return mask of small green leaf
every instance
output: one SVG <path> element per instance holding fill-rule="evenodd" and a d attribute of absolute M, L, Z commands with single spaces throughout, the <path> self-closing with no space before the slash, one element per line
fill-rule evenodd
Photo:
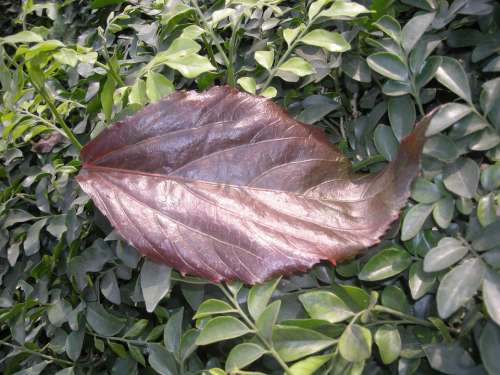
<path fill-rule="evenodd" d="M 304 36 L 301 40 L 303 43 L 323 48 L 331 52 L 345 52 L 351 48 L 350 44 L 345 40 L 341 34 L 335 32 L 331 32 L 323 29 L 315 29 Z"/>
<path fill-rule="evenodd" d="M 374 142 L 377 150 L 386 160 L 390 161 L 395 159 L 399 146 L 399 144 L 391 128 L 385 125 L 379 124 L 374 132 Z"/>
<path fill-rule="evenodd" d="M 488 195 L 481 197 L 479 200 L 477 208 L 477 216 L 480 223 L 483 227 L 487 226 L 493 223 L 497 220 L 495 198 L 493 194 L 488 194 Z"/>
<path fill-rule="evenodd" d="M 416 121 L 416 116 L 415 103 L 409 95 L 404 95 L 396 97 L 390 98 L 388 102 L 388 113 L 391 126 L 395 136 L 400 141 L 411 132 Z"/>
<path fill-rule="evenodd" d="M 250 332 L 249 328 L 235 317 L 227 316 L 212 318 L 202 329 L 196 341 L 196 345 L 205 345 L 242 336 Z"/>
<path fill-rule="evenodd" d="M 382 75 L 387 78 L 394 80 L 401 81 L 407 80 L 408 76 L 408 70 L 406 66 L 399 56 L 389 52 L 379 52 L 371 55 L 367 58 L 367 62 L 371 69 Z"/>
<path fill-rule="evenodd" d="M 419 299 L 427 293 L 434 287 L 436 279 L 432 274 L 426 273 L 423 269 L 423 261 L 419 261 L 412 264 L 409 273 L 409 286 L 412 297 L 415 300 Z"/>
<path fill-rule="evenodd" d="M 448 318 L 464 304 L 475 295 L 482 282 L 485 269 L 484 263 L 478 258 L 474 258 L 465 261 L 460 265 L 454 268 L 443 277 L 438 289 L 436 299 L 439 316 L 444 319 Z"/>
<path fill-rule="evenodd" d="M 351 309 L 349 309 L 345 302 L 336 295 L 330 292 L 324 291 L 316 291 L 305 293 L 299 296 L 299 299 L 303 305 L 308 314 L 311 318 L 325 320 L 331 323 L 337 323 L 347 319 L 355 314 Z"/>
<path fill-rule="evenodd" d="M 434 20 L 436 13 L 429 13 L 419 14 L 408 21 L 402 30 L 402 46 L 404 50 L 408 53 L 411 51 Z"/>
<path fill-rule="evenodd" d="M 256 91 L 256 82 L 254 78 L 252 77 L 242 77 L 237 80 L 237 83 L 247 92 L 254 95 L 255 95 Z"/>
<path fill-rule="evenodd" d="M 437 201 L 441 198 L 441 192 L 439 188 L 433 183 L 425 179 L 421 178 L 417 178 L 412 189 L 411 195 L 412 199 L 413 199 L 420 203 L 424 203 L 428 204 L 433 203 Z"/>
<path fill-rule="evenodd" d="M 283 30 L 283 36 L 288 45 L 290 46 L 291 44 L 296 38 L 300 32 L 304 29 L 304 25 L 302 23 L 301 25 L 295 28 L 288 28 Z"/>
<path fill-rule="evenodd" d="M 272 50 L 270 51 L 256 51 L 254 55 L 256 61 L 262 66 L 268 70 L 271 70 L 274 60 L 274 51 Z"/>
<path fill-rule="evenodd" d="M 266 89 L 259 93 L 259 95 L 264 97 L 267 98 L 274 98 L 277 94 L 277 92 L 276 88 L 272 87 L 267 87 Z"/>
<path fill-rule="evenodd" d="M 360 280 L 369 281 L 376 281 L 385 279 L 396 275 L 400 273 L 410 266 L 411 262 L 411 257 L 404 249 L 394 246 L 383 250 L 371 257 L 363 267 L 358 276 Z"/>
<path fill-rule="evenodd" d="M 267 339 L 271 339 L 272 328 L 275 324 L 277 320 L 281 305 L 281 301 L 277 300 L 268 305 L 262 312 L 256 320 L 256 326 L 261 335 Z"/>
<path fill-rule="evenodd" d="M 175 58 L 170 58 L 165 61 L 165 64 L 174 69 L 178 71 L 185 77 L 191 79 L 198 77 L 200 74 L 211 71 L 215 70 L 215 68 L 206 57 L 195 54 L 190 54 L 185 56 L 179 56 Z"/>
<path fill-rule="evenodd" d="M 194 319 L 199 319 L 207 317 L 212 315 L 233 313 L 237 311 L 234 308 L 224 301 L 216 299 L 207 299 L 199 306 L 197 311 L 193 318 Z"/>
<path fill-rule="evenodd" d="M 62 48 L 53 55 L 54 59 L 62 64 L 65 64 L 74 67 L 77 65 L 78 61 L 78 57 L 77 52 L 73 50 L 68 48 Z"/>
<path fill-rule="evenodd" d="M 275 348 L 284 361 L 294 361 L 329 347 L 335 344 L 335 341 L 329 337 L 313 330 L 290 326 L 277 325 L 273 327 L 272 340 Z"/>
<path fill-rule="evenodd" d="M 114 79 L 110 76 L 108 76 L 102 88 L 100 96 L 102 106 L 106 121 L 108 121 L 111 119 L 113 104 L 113 97 L 116 85 Z"/>
<path fill-rule="evenodd" d="M 175 375 L 179 374 L 176 363 L 175 359 L 172 354 L 159 344 L 149 344 L 148 348 L 149 354 L 148 361 L 151 367 L 157 372 L 162 375 Z"/>
<path fill-rule="evenodd" d="M 236 346 L 230 351 L 226 361 L 225 368 L 226 372 L 231 373 L 235 372 L 245 367 L 259 359 L 260 357 L 266 353 L 265 349 L 258 345 L 253 343 L 243 343 Z"/>
<path fill-rule="evenodd" d="M 350 362 L 357 362 L 368 359 L 371 355 L 372 337 L 370 330 L 356 324 L 352 324 L 346 328 L 340 338 L 338 346 L 340 353 L 344 359 Z"/>
<path fill-rule="evenodd" d="M 179 352 L 180 344 L 182 333 L 182 325 L 184 309 L 181 307 L 175 314 L 171 315 L 166 324 L 164 330 L 163 341 L 166 349 L 177 357 Z"/>
<path fill-rule="evenodd" d="M 439 200 L 434 206 L 433 211 L 433 217 L 435 221 L 440 227 L 444 229 L 448 228 L 452 220 L 454 215 L 455 203 L 453 199 L 449 196 Z"/>
<path fill-rule="evenodd" d="M 382 31 L 390 37 L 395 41 L 399 43 L 401 36 L 401 27 L 398 21 L 394 18 L 388 15 L 384 15 L 376 21 L 373 25 Z"/>
<path fill-rule="evenodd" d="M 471 90 L 468 78 L 463 67 L 456 59 L 449 57 L 443 57 L 440 65 L 436 72 L 436 79 L 442 84 L 456 94 L 469 103 L 472 103 Z"/>
<path fill-rule="evenodd" d="M 393 326 L 388 325 L 384 325 L 377 329 L 374 339 L 379 351 L 383 364 L 389 364 L 395 361 L 399 356 L 401 352 L 402 347 L 402 343 L 400 335 L 398 330 Z"/>
<path fill-rule="evenodd" d="M 141 288 L 145 303 L 147 312 L 153 312 L 158 304 L 169 291 L 171 283 L 171 268 L 165 265 L 153 262 L 149 260 L 145 260 L 140 273 L 140 280 Z"/>
<path fill-rule="evenodd" d="M 347 2 L 343 0 L 336 0 L 331 7 L 321 12 L 319 16 L 326 17 L 333 19 L 348 19 L 356 17 L 360 14 L 364 13 L 368 13 L 371 11 L 361 5 L 355 2 Z"/>
<path fill-rule="evenodd" d="M 426 133 L 427 136 L 431 136 L 436 134 L 444 130 L 458 121 L 467 115 L 471 112 L 471 107 L 469 106 L 458 103 L 448 103 L 441 106 L 436 114 L 432 118 Z"/>
<path fill-rule="evenodd" d="M 175 88 L 172 82 L 163 75 L 155 72 L 154 71 L 150 71 L 147 76 L 146 83 L 146 92 L 147 96 L 151 102 L 155 102 L 159 100 L 163 97 L 175 92 Z"/>
<path fill-rule="evenodd" d="M 264 283 L 253 286 L 250 290 L 248 294 L 247 300 L 247 304 L 250 314 L 255 320 L 258 318 L 269 302 L 270 299 L 280 280 L 279 278 Z"/>
<path fill-rule="evenodd" d="M 315 71 L 313 67 L 310 63 L 303 59 L 299 57 L 292 57 L 281 65 L 279 68 L 281 70 L 293 73 L 300 77 L 309 75 L 315 73 Z"/>
<path fill-rule="evenodd" d="M 43 38 L 38 34 L 32 31 L 28 31 L 26 30 L 4 37 L 0 38 L 0 42 L 3 43 L 15 44 L 20 43 L 34 43 L 43 42 Z"/>
<path fill-rule="evenodd" d="M 416 236 L 421 229 L 423 225 L 432 211 L 433 207 L 434 206 L 426 204 L 420 203 L 411 208 L 406 214 L 403 221 L 401 232 L 401 240 L 406 241 Z"/>
<path fill-rule="evenodd" d="M 460 196 L 467 198 L 472 198 L 475 196 L 479 181 L 480 171 L 478 166 L 475 162 L 468 158 L 460 158 L 453 163 L 447 166 L 444 171 L 444 186 L 450 191 Z"/>
<path fill-rule="evenodd" d="M 101 304 L 94 302 L 88 304 L 87 310 L 86 317 L 87 322 L 94 331 L 101 335 L 106 336 L 113 336 L 122 330 L 125 324 L 125 319 L 119 318 L 114 315 L 110 314 Z"/>
<path fill-rule="evenodd" d="M 500 325 L 500 275 L 490 270 L 486 274 L 482 286 L 483 298 L 486 309 L 489 315 L 493 321 Z"/>
<path fill-rule="evenodd" d="M 293 364 L 290 368 L 290 373 L 293 375 L 311 375 L 315 374 L 318 369 L 319 369 L 333 357 L 330 353 L 325 355 L 311 356 L 307 358 Z"/>
<path fill-rule="evenodd" d="M 134 324 L 125 334 L 123 337 L 126 338 L 131 338 L 139 336 L 144 330 L 147 326 L 148 324 L 148 320 L 146 319 L 141 319 L 134 323 Z"/>

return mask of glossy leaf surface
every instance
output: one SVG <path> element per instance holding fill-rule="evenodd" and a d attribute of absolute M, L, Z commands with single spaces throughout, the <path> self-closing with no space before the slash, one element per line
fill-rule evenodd
<path fill-rule="evenodd" d="M 352 172 L 349 160 L 331 144 L 320 130 L 296 121 L 277 105 L 265 99 L 242 93 L 228 87 L 215 87 L 203 93 L 177 92 L 105 130 L 82 150 L 83 167 L 78 178 L 78 182 L 121 235 L 147 257 L 174 267 L 184 274 L 198 275 L 216 281 L 239 279 L 252 284 L 277 275 L 306 270 L 321 260 L 327 259 L 334 263 L 354 255 L 360 250 L 377 243 L 392 221 L 396 219 L 410 192 L 410 186 L 419 169 L 419 163 L 428 117 L 403 141 L 395 160 L 377 174 L 365 175 Z"/>

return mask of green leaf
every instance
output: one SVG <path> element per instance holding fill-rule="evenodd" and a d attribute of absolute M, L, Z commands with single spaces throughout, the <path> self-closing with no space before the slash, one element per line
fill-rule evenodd
<path fill-rule="evenodd" d="M 126 0 L 92 0 L 91 4 L 91 8 L 93 9 L 97 9 L 112 5 L 120 4 L 124 2 Z"/>
<path fill-rule="evenodd" d="M 445 229 L 449 227 L 453 218 L 454 214 L 455 202 L 451 197 L 446 197 L 441 199 L 434 205 L 433 212 L 433 217 L 435 221 L 441 228 Z"/>
<path fill-rule="evenodd" d="M 100 284 L 100 288 L 103 295 L 107 300 L 114 304 L 119 305 L 121 304 L 121 297 L 117 278 L 113 270 L 108 270 L 110 271 L 105 272 Z"/>
<path fill-rule="evenodd" d="M 497 221 L 484 228 L 478 233 L 474 237 L 472 244 L 473 248 L 478 251 L 483 251 L 491 249 L 497 246 L 500 242 L 500 221 Z"/>
<path fill-rule="evenodd" d="M 212 343 L 242 336 L 250 332 L 249 328 L 235 317 L 227 316 L 212 318 L 202 329 L 196 341 L 196 345 L 207 345 Z"/>
<path fill-rule="evenodd" d="M 199 307 L 196 313 L 192 319 L 199 319 L 207 317 L 212 315 L 223 314 L 235 313 L 237 310 L 224 301 L 216 299 L 208 299 L 203 302 Z"/>
<path fill-rule="evenodd" d="M 479 167 L 475 162 L 468 158 L 461 158 L 446 167 L 443 173 L 444 177 L 444 186 L 450 191 L 460 196 L 467 198 L 474 198 L 478 186 L 480 173 Z"/>
<path fill-rule="evenodd" d="M 390 161 L 395 159 L 399 146 L 397 139 L 395 137 L 393 132 L 390 127 L 381 124 L 377 126 L 374 132 L 374 142 L 377 150 L 386 160 Z"/>
<path fill-rule="evenodd" d="M 0 42 L 3 43 L 15 44 L 20 43 L 34 43 L 43 42 L 43 37 L 38 34 L 32 31 L 30 31 L 24 30 L 26 31 L 21 31 L 17 33 L 0 38 Z"/>
<path fill-rule="evenodd" d="M 182 326 L 184 310 L 182 306 L 175 314 L 171 315 L 166 324 L 164 330 L 163 341 L 166 349 L 177 357 L 179 352 L 180 344 L 182 333 Z"/>
<path fill-rule="evenodd" d="M 247 300 L 247 304 L 250 314 L 255 320 L 258 318 L 269 302 L 270 299 L 280 280 L 279 278 L 264 283 L 253 286 L 250 290 L 248 294 Z"/>
<path fill-rule="evenodd" d="M 500 187 L 500 163 L 498 163 L 489 166 L 483 170 L 482 170 L 480 179 L 482 187 L 488 191 L 492 191 Z"/>
<path fill-rule="evenodd" d="M 313 67 L 310 63 L 299 57 L 292 57 L 282 64 L 279 68 L 281 70 L 293 73 L 300 77 L 309 75 L 315 73 L 315 71 Z"/>
<path fill-rule="evenodd" d="M 163 97 L 175 92 L 175 88 L 172 82 L 163 75 L 153 71 L 149 71 L 146 81 L 146 92 L 147 96 L 151 102 L 155 102 L 159 100 Z"/>
<path fill-rule="evenodd" d="M 356 17 L 360 14 L 364 13 L 368 13 L 371 11 L 361 5 L 355 2 L 347 2 L 343 0 L 336 0 L 331 7 L 321 12 L 319 16 L 326 17 L 333 19 L 348 19 Z"/>
<path fill-rule="evenodd" d="M 175 360 L 172 354 L 160 345 L 156 344 L 149 344 L 148 348 L 149 354 L 148 361 L 151 367 L 157 372 L 162 375 L 175 375 L 179 374 Z"/>
<path fill-rule="evenodd" d="M 409 286 L 412 297 L 415 300 L 419 299 L 432 290 L 435 284 L 436 280 L 435 276 L 431 274 L 427 273 L 423 270 L 423 261 L 419 261 L 412 264 L 409 273 Z"/>
<path fill-rule="evenodd" d="M 332 354 L 327 354 L 325 355 L 311 356 L 307 358 L 293 364 L 289 369 L 292 375 L 312 375 L 332 358 Z"/>
<path fill-rule="evenodd" d="M 296 38 L 300 32 L 304 29 L 304 25 L 302 24 L 297 27 L 293 28 L 288 28 L 283 30 L 283 37 L 289 46 L 291 45 L 291 44 Z"/>
<path fill-rule="evenodd" d="M 147 326 L 148 324 L 148 320 L 146 319 L 141 319 L 134 323 L 134 324 L 125 334 L 123 337 L 126 338 L 131 338 L 139 336 L 144 330 Z"/>
<path fill-rule="evenodd" d="M 448 318 L 464 304 L 475 295 L 482 282 L 485 269 L 484 263 L 479 258 L 474 258 L 465 261 L 460 265 L 454 268 L 443 277 L 438 289 L 436 299 L 439 316 L 444 319 Z"/>
<path fill-rule="evenodd" d="M 403 49 L 408 53 L 412 50 L 433 21 L 435 17 L 436 13 L 428 13 L 420 14 L 414 17 L 406 23 L 402 30 L 402 36 L 401 40 Z"/>
<path fill-rule="evenodd" d="M 263 355 L 267 352 L 265 349 L 258 345 L 253 343 L 243 343 L 236 346 L 230 351 L 226 361 L 225 368 L 225 372 L 232 373 L 245 367 L 259 359 Z"/>
<path fill-rule="evenodd" d="M 495 78 L 483 84 L 483 89 L 480 96 L 480 104 L 482 109 L 484 113 L 488 118 L 496 127 L 496 129 L 500 129 L 500 78 Z"/>
<path fill-rule="evenodd" d="M 438 81 L 450 90 L 469 103 L 472 103 L 471 91 L 468 79 L 463 67 L 456 59 L 449 57 L 443 57 L 440 65 L 436 72 L 435 76 Z"/>
<path fill-rule="evenodd" d="M 23 244 L 24 252 L 26 256 L 30 256 L 38 252 L 40 248 L 40 243 L 39 238 L 41 229 L 47 224 L 47 218 L 36 221 L 33 225 L 31 225 L 26 234 L 26 239 Z"/>
<path fill-rule="evenodd" d="M 132 104 L 137 104 L 141 106 L 144 106 L 147 102 L 146 89 L 146 85 L 145 81 L 141 79 L 137 79 L 134 84 L 131 88 L 129 96 L 129 102 Z"/>
<path fill-rule="evenodd" d="M 500 358 L 498 354 L 498 348 L 500 348 L 500 328 L 494 324 L 488 322 L 483 329 L 479 341 L 479 347 L 482 361 L 487 371 L 490 375 L 500 374 Z"/>
<path fill-rule="evenodd" d="M 477 368 L 469 353 L 462 348 L 458 342 L 454 342 L 450 344 L 443 343 L 428 345 L 423 347 L 426 356 L 432 368 L 443 373 L 454 375 L 457 374 L 472 374 L 477 372 Z"/>
<path fill-rule="evenodd" d="M 423 151 L 424 153 L 433 157 L 437 159 L 448 163 L 453 161 L 457 159 L 460 152 L 458 148 L 451 138 L 443 134 L 437 134 L 426 141 Z"/>
<path fill-rule="evenodd" d="M 273 327 L 272 340 L 277 351 L 282 359 L 288 362 L 290 361 L 294 361 L 327 348 L 335 344 L 335 341 L 329 337 L 313 330 L 290 326 L 277 325 Z"/>
<path fill-rule="evenodd" d="M 371 72 L 369 67 L 364 58 L 358 55 L 351 54 L 347 54 L 343 55 L 341 68 L 348 76 L 357 81 L 367 83 L 371 82 Z"/>
<path fill-rule="evenodd" d="M 500 326 L 500 275 L 490 270 L 486 274 L 482 286 L 483 298 L 486 309 L 490 317 L 494 322 Z"/>
<path fill-rule="evenodd" d="M 78 57 L 77 52 L 73 50 L 68 48 L 61 48 L 59 51 L 54 54 L 53 55 L 54 59 L 62 64 L 65 64 L 74 67 L 77 65 L 78 61 Z"/>
<path fill-rule="evenodd" d="M 405 294 L 402 289 L 394 285 L 390 285 L 385 287 L 381 295 L 381 301 L 382 305 L 390 308 L 407 314 L 411 314 L 409 302 Z"/>
<path fill-rule="evenodd" d="M 354 315 L 353 311 L 349 309 L 345 302 L 336 295 L 330 292 L 324 291 L 314 291 L 299 295 L 299 299 L 310 317 L 314 319 L 318 319 L 325 320 L 331 323 L 337 323 L 345 320 Z"/>
<path fill-rule="evenodd" d="M 401 352 L 402 347 L 402 343 L 401 338 L 399 332 L 396 327 L 389 325 L 384 325 L 377 329 L 374 338 L 374 340 L 379 350 L 380 355 L 383 363 L 385 364 L 389 364 L 395 361 L 399 356 Z"/>
<path fill-rule="evenodd" d="M 360 280 L 369 281 L 376 281 L 385 279 L 396 275 L 400 273 L 410 266 L 412 260 L 410 255 L 402 248 L 394 246 L 383 250 L 371 257 L 361 270 L 358 276 Z"/>
<path fill-rule="evenodd" d="M 390 98 L 388 102 L 388 113 L 391 126 L 395 136 L 400 141 L 411 132 L 416 121 L 416 116 L 415 103 L 409 95 L 401 96 Z"/>
<path fill-rule="evenodd" d="M 268 70 L 271 70 L 274 60 L 274 51 L 272 50 L 270 51 L 256 51 L 254 55 L 255 60 L 262 66 Z"/>
<path fill-rule="evenodd" d="M 487 226 L 493 223 L 497 220 L 496 213 L 496 208 L 495 199 L 493 194 L 489 194 L 484 196 L 479 199 L 477 210 L 477 216 L 479 221 L 482 226 Z"/>
<path fill-rule="evenodd" d="M 471 112 L 471 107 L 469 106 L 458 103 L 448 103 L 441 106 L 436 114 L 432 118 L 426 133 L 427 136 L 431 136 L 436 134 L 446 129 L 467 115 Z"/>
<path fill-rule="evenodd" d="M 441 198 L 441 192 L 437 185 L 425 179 L 421 178 L 417 178 L 414 183 L 411 194 L 412 199 L 413 199 L 420 203 L 424 203 L 428 204 L 433 203 L 437 201 Z"/>
<path fill-rule="evenodd" d="M 344 359 L 350 362 L 359 362 L 368 359 L 371 355 L 372 337 L 371 333 L 368 329 L 353 323 L 346 328 L 340 338 L 338 346 L 340 353 Z"/>
<path fill-rule="evenodd" d="M 302 37 L 301 42 L 306 44 L 323 48 L 331 52 L 345 52 L 351 48 L 350 44 L 345 40 L 341 34 L 335 32 L 331 32 L 323 29 L 315 29 Z"/>
<path fill-rule="evenodd" d="M 373 25 L 393 39 L 395 41 L 399 43 L 401 36 L 401 27 L 398 21 L 394 18 L 388 15 L 384 15 L 376 21 Z"/>
<path fill-rule="evenodd" d="M 164 63 L 173 69 L 178 71 L 185 77 L 191 79 L 198 77 L 200 74 L 211 71 L 215 70 L 215 68 L 206 57 L 195 54 L 191 54 L 184 56 L 180 57 L 170 58 Z"/>
<path fill-rule="evenodd" d="M 273 98 L 277 95 L 277 91 L 276 88 L 272 87 L 267 87 L 266 89 L 261 92 L 260 93 L 259 95 L 264 97 L 267 98 Z"/>
<path fill-rule="evenodd" d="M 416 236 L 421 229 L 423 225 L 432 211 L 433 207 L 434 206 L 426 204 L 420 203 L 411 208 L 406 214 L 403 221 L 401 232 L 401 240 L 406 241 Z"/>
<path fill-rule="evenodd" d="M 100 96 L 102 106 L 106 121 L 109 121 L 111 118 L 113 106 L 113 97 L 116 85 L 114 79 L 110 76 L 108 76 L 103 86 Z"/>
<path fill-rule="evenodd" d="M 247 92 L 254 95 L 255 95 L 256 91 L 256 82 L 254 78 L 252 77 L 242 77 L 237 80 L 237 83 Z"/>
<path fill-rule="evenodd" d="M 100 303 L 92 302 L 88 304 L 86 315 L 87 322 L 94 331 L 100 335 L 105 336 L 113 336 L 122 330 L 125 325 L 125 319 L 119 318 L 114 315 L 110 314 Z"/>
<path fill-rule="evenodd" d="M 199 335 L 199 331 L 195 329 L 189 329 L 182 335 L 181 340 L 179 352 L 179 356 L 181 361 L 186 361 L 192 353 L 196 350 L 197 346 L 196 344 L 196 340 Z"/>
<path fill-rule="evenodd" d="M 268 305 L 259 316 L 256 320 L 256 325 L 257 329 L 262 336 L 269 340 L 271 339 L 272 328 L 275 324 L 277 320 L 281 305 L 281 301 L 277 300 Z"/>
<path fill-rule="evenodd" d="M 403 81 L 407 80 L 408 76 L 408 70 L 406 66 L 399 56 L 389 52 L 379 52 L 371 55 L 367 58 L 367 62 L 371 69 L 382 75 L 387 78 L 398 81 Z"/>
<path fill-rule="evenodd" d="M 451 237 L 445 237 L 440 240 L 437 246 L 431 249 L 426 255 L 424 259 L 423 268 L 425 272 L 436 272 L 447 268 L 461 260 L 468 252 L 468 248 L 460 241 Z"/>
<path fill-rule="evenodd" d="M 312 3 L 309 7 L 308 13 L 308 17 L 309 19 L 313 19 L 321 10 L 324 6 L 330 2 L 332 1 L 330 0 L 317 0 L 313 2 Z"/>
<path fill-rule="evenodd" d="M 147 312 L 153 312 L 158 304 L 169 291 L 171 284 L 171 268 L 165 265 L 153 262 L 149 260 L 145 260 L 140 273 L 140 280 L 141 288 L 145 303 Z"/>
<path fill-rule="evenodd" d="M 73 331 L 67 336 L 65 346 L 65 350 L 68 356 L 72 361 L 76 361 L 80 356 L 84 341 L 85 331 L 82 329 L 78 331 Z"/>

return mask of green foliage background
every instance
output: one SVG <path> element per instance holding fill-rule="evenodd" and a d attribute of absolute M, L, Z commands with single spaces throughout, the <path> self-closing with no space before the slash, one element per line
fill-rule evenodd
<path fill-rule="evenodd" d="M 0 1 L 0 63 L 2 139 L 0 143 L 0 367 L 2 374 L 217 374 L 232 373 L 299 374 L 500 374 L 500 46 L 500 5 L 488 0 L 378 0 L 357 2 L 253 0 L 218 1 L 112 0 L 38 2 L 27 0 L 20 2 Z M 214 84 L 229 84 L 276 101 L 302 121 L 322 128 L 353 161 L 356 169 L 375 172 L 395 156 L 400 141 L 423 114 L 442 104 L 431 125 L 421 172 L 403 215 L 379 244 L 354 260 L 334 267 L 323 263 L 307 273 L 249 288 L 240 284 L 214 285 L 198 278 L 182 277 L 168 267 L 142 260 L 136 251 L 121 240 L 73 180 L 80 167 L 77 149 L 109 124 L 178 89 L 203 90 Z M 50 152 L 42 153 L 42 143 L 60 140 Z"/>

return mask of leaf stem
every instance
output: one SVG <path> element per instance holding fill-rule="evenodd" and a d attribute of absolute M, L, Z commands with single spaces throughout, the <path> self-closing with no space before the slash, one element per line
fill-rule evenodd
<path fill-rule="evenodd" d="M 255 324 L 241 308 L 236 298 L 229 293 L 223 285 L 219 285 L 219 287 L 226 297 L 234 306 L 238 313 L 259 339 L 264 345 L 268 351 L 275 359 L 283 369 L 286 374 L 291 374 L 290 368 L 275 349 L 272 343 L 263 336 L 259 332 Z"/>
<path fill-rule="evenodd" d="M 204 27 L 206 31 L 210 36 L 217 49 L 221 55 L 223 59 L 226 66 L 227 73 L 227 77 L 226 79 L 228 84 L 233 87 L 235 86 L 234 75 L 234 68 L 230 60 L 222 47 L 219 42 L 213 30 L 207 22 L 196 0 L 190 0 L 190 1 L 199 17 L 201 22 Z"/>
<path fill-rule="evenodd" d="M 307 23 L 304 28 L 288 47 L 285 52 L 278 61 L 275 67 L 271 69 L 268 77 L 264 83 L 260 90 L 263 91 L 269 86 L 272 80 L 275 76 L 280 66 L 284 63 L 300 41 L 305 35 L 307 33 L 318 17 L 318 14 L 311 19 Z"/>
<path fill-rule="evenodd" d="M 4 345 L 23 352 L 43 358 L 50 361 L 65 365 L 73 366 L 74 365 L 72 362 L 64 360 L 32 350 L 25 347 L 9 343 L 3 340 L 0 340 L 0 345 Z"/>
<path fill-rule="evenodd" d="M 69 126 L 67 125 L 57 109 L 49 93 L 45 89 L 45 87 L 39 87 L 35 84 L 33 80 L 30 79 L 31 82 L 36 91 L 40 94 L 45 101 L 54 116 L 67 137 L 71 142 L 79 151 L 83 148 L 81 144 L 76 137 Z"/>
<path fill-rule="evenodd" d="M 406 314 L 394 309 L 383 306 L 377 305 L 372 308 L 372 311 L 381 313 L 385 313 L 402 318 L 402 319 L 415 324 L 425 326 L 430 328 L 434 328 L 433 324 L 425 320 L 417 318 L 411 315 Z"/>
<path fill-rule="evenodd" d="M 386 160 L 384 156 L 379 154 L 372 156 L 367 159 L 361 161 L 353 164 L 353 168 L 352 166 L 353 171 L 358 171 L 367 167 L 373 164 L 385 161 Z"/>

